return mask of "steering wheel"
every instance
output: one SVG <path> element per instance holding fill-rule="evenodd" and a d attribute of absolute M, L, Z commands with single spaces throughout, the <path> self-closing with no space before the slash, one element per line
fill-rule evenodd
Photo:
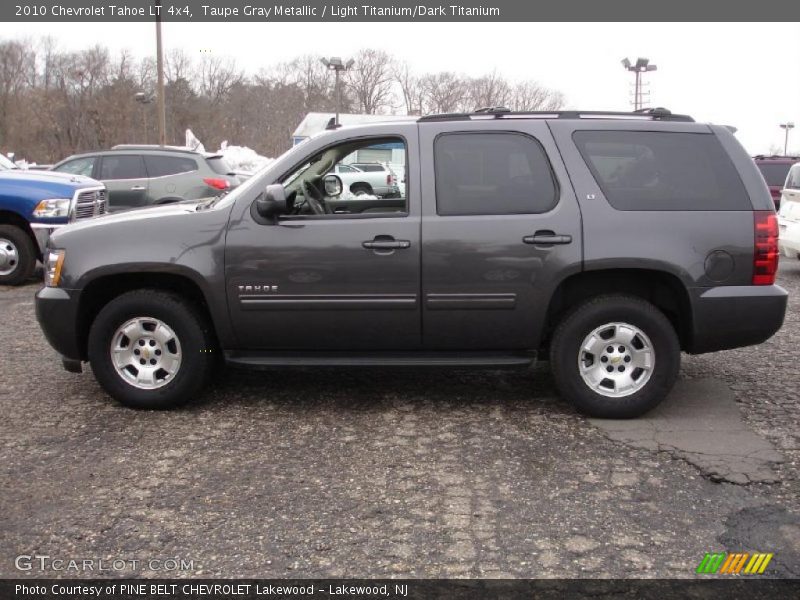
<path fill-rule="evenodd" d="M 319 189 L 308 180 L 303 180 L 302 184 L 306 203 L 308 204 L 315 215 L 326 214 L 324 199 Z"/>

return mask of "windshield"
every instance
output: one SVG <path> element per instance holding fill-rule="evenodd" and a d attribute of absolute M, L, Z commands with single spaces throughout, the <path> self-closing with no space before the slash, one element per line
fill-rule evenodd
<path fill-rule="evenodd" d="M 0 171 L 5 170 L 18 169 L 18 167 L 9 159 L 5 155 L 0 154 Z"/>

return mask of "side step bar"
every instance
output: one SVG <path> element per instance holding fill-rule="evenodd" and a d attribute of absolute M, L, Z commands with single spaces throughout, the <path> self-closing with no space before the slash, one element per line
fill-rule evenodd
<path fill-rule="evenodd" d="M 529 367 L 536 362 L 535 354 L 524 354 L 464 352 L 457 353 L 439 352 L 372 352 L 368 353 L 348 352 L 259 352 L 224 351 L 224 356 L 227 363 L 233 366 L 256 368 L 263 367 L 304 367 L 308 366 L 357 367 L 457 367 L 466 366 L 500 368 Z"/>

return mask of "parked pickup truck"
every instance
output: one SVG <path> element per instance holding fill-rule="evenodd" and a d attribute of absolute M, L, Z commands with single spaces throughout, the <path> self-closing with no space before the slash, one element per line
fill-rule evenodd
<path fill-rule="evenodd" d="M 299 144 L 227 195 L 207 201 L 168 205 L 73 225 L 56 232 L 49 241 L 45 286 L 37 293 L 36 312 L 44 333 L 71 372 L 89 360 L 95 377 L 111 396 L 130 407 L 163 408 L 191 400 L 202 392 L 217 360 L 246 367 L 435 365 L 486 368 L 529 366 L 537 356 L 549 359 L 559 393 L 590 416 L 634 418 L 665 399 L 678 374 L 682 352 L 701 353 L 762 343 L 782 327 L 788 294 L 775 283 L 778 256 L 776 215 L 769 191 L 754 163 L 726 126 L 701 124 L 663 109 L 634 113 L 509 113 L 506 108 L 331 130 Z M 345 195 L 335 167 L 355 151 L 388 145 L 405 148 L 408 187 L 405 197 L 371 199 Z"/>
<path fill-rule="evenodd" d="M 14 163 L 0 155 L 0 285 L 15 285 L 25 282 L 33 275 L 37 259 L 42 259 L 42 252 L 48 236 L 55 229 L 72 221 L 92 217 L 105 212 L 105 187 L 97 181 L 85 177 L 42 171 L 31 171 L 19 169 Z"/>
<path fill-rule="evenodd" d="M 379 163 L 364 164 L 359 166 L 341 163 L 336 165 L 333 172 L 338 176 L 353 195 L 374 195 L 380 197 L 397 197 L 400 192 L 397 182 L 397 176 L 387 167 Z"/>

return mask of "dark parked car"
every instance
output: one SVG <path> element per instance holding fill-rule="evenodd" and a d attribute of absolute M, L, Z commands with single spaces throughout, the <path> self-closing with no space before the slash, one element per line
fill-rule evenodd
<path fill-rule="evenodd" d="M 755 162 L 762 174 L 769 188 L 771 196 L 774 202 L 777 211 L 780 207 L 781 195 L 787 176 L 792 165 L 800 161 L 800 157 L 784 156 L 771 155 L 773 156 L 758 155 L 753 158 Z"/>
<path fill-rule="evenodd" d="M 778 261 L 776 212 L 762 176 L 729 129 L 658 109 L 645 113 L 512 113 L 495 110 L 335 129 L 299 144 L 231 193 L 219 199 L 147 209 L 65 228 L 52 236 L 49 257 L 63 266 L 36 295 L 37 316 L 48 340 L 74 372 L 88 359 L 100 384 L 117 400 L 132 407 L 164 408 L 200 395 L 217 359 L 244 366 L 463 365 L 478 367 L 528 367 L 537 356 L 549 358 L 559 392 L 589 415 L 632 418 L 656 406 L 671 389 L 679 371 L 681 352 L 701 353 L 761 343 L 782 327 L 788 294 L 774 283 Z M 395 199 L 345 196 L 334 167 L 352 152 L 390 144 L 406 149 L 407 195 Z"/>
<path fill-rule="evenodd" d="M 176 147 L 118 145 L 110 150 L 74 155 L 56 164 L 52 170 L 89 176 L 101 181 L 106 185 L 109 194 L 108 205 L 109 212 L 189 200 L 195 200 L 218 195 L 234 188 L 241 182 L 220 154 L 204 154 Z"/>

